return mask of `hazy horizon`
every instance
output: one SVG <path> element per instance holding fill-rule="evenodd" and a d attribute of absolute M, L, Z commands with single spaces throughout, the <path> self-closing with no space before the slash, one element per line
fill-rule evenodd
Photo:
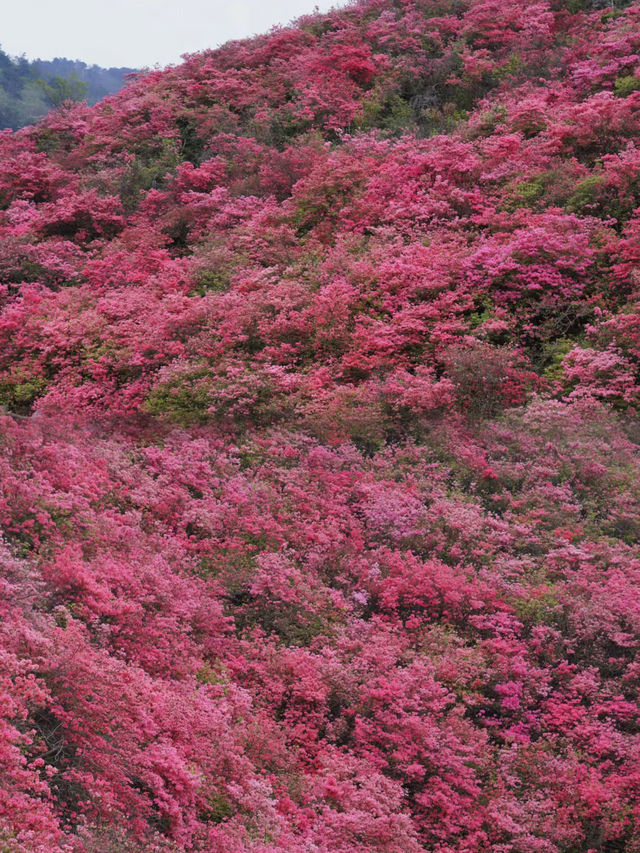
<path fill-rule="evenodd" d="M 13 5 L 4 12 L 0 46 L 9 55 L 45 60 L 63 57 L 105 67 L 126 67 L 137 68 L 161 66 L 178 63 L 183 54 L 216 47 L 230 40 L 243 38 L 267 31 L 277 25 L 285 25 L 298 16 L 312 13 L 316 9 L 323 11 L 345 3 L 316 0 L 274 0 L 267 4 L 254 0 L 240 0 L 232 5 L 215 0 L 112 0 L 108 5 L 100 0 L 60 0 L 54 5 L 48 0 L 24 0 L 21 5 Z"/>

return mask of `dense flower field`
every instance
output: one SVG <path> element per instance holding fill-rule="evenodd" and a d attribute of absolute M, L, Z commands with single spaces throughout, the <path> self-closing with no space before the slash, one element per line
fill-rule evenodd
<path fill-rule="evenodd" d="M 420 853 L 638 853 L 640 849 L 640 115 L 640 3 L 581 0 L 363 0 L 331 14 L 305 16 L 292 27 L 189 57 L 177 68 L 147 73 L 95 107 L 68 103 L 31 128 L 0 134 L 0 839 L 1 853 Z"/>

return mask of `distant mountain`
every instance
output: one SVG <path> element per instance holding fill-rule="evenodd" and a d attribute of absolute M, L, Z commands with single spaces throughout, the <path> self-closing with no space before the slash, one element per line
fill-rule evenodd
<path fill-rule="evenodd" d="M 103 68 L 80 61 L 61 58 L 46 61 L 38 59 L 30 61 L 23 57 L 13 58 L 0 49 L 0 127 L 15 129 L 33 123 L 46 114 L 50 108 L 65 100 L 85 100 L 92 105 L 107 95 L 119 91 L 125 83 L 126 75 L 135 72 L 130 68 Z"/>

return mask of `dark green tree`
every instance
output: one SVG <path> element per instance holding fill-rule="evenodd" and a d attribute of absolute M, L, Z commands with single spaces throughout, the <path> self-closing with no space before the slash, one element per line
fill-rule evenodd
<path fill-rule="evenodd" d="M 40 87 L 48 103 L 53 107 L 57 107 L 68 101 L 80 101 L 86 99 L 88 87 L 87 83 L 79 79 L 75 73 L 71 73 L 68 77 L 64 77 L 57 75 L 48 81 L 41 78 L 36 81 L 37 85 Z"/>

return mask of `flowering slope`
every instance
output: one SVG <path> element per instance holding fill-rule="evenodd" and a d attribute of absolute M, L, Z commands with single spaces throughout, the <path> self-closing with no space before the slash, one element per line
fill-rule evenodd
<path fill-rule="evenodd" d="M 563 0 L 364 0 L 329 14 L 304 17 L 289 28 L 186 58 L 181 66 L 147 74 L 96 106 L 66 104 L 32 128 L 0 134 L 0 848 L 8 853 L 99 853 L 193 851 L 212 853 L 636 853 L 640 848 L 640 455 L 640 3 Z"/>

